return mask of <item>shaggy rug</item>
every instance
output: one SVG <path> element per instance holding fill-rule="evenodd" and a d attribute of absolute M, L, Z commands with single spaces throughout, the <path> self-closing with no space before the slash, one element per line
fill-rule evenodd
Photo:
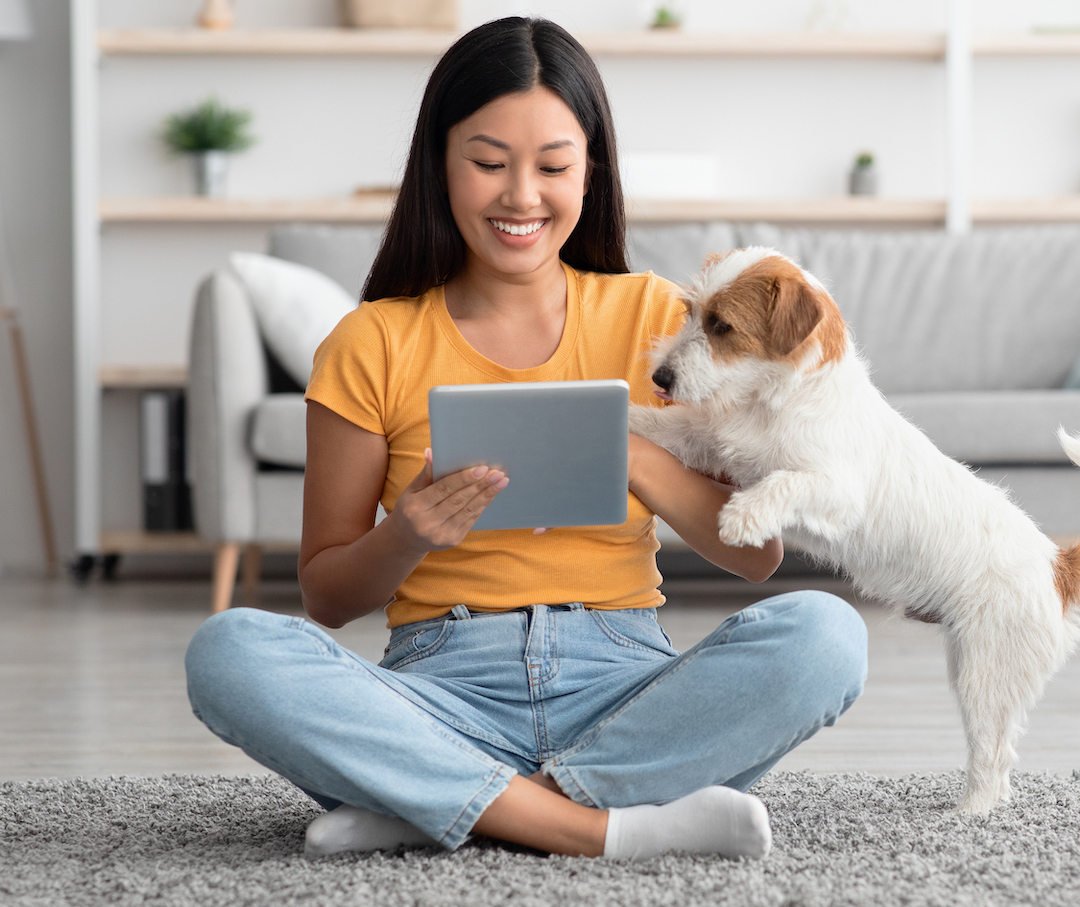
<path fill-rule="evenodd" d="M 65 907 L 69 905 L 362 905 L 374 907 L 449 907 L 571 905 L 599 907 L 730 905 L 874 905 L 1039 905 L 1045 907 L 1080 904 L 1080 775 L 1017 774 L 1014 800 L 987 817 L 963 818 L 949 812 L 960 790 L 960 773 L 889 779 L 861 774 L 776 773 L 755 789 L 770 808 L 776 845 L 765 862 L 735 862 L 713 857 L 670 855 L 635 864 L 544 855 L 475 842 L 452 854 L 430 849 L 332 857 L 311 863 L 301 855 L 304 828 L 320 810 L 290 784 L 271 776 L 235 778 L 188 776 L 0 783 L 0 903 L 6 907 Z"/>

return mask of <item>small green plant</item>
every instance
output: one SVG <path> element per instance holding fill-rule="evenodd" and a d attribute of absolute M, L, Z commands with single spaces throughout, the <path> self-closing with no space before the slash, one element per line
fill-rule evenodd
<path fill-rule="evenodd" d="M 255 139 L 248 129 L 253 116 L 250 111 L 226 108 L 215 98 L 210 98 L 192 109 L 167 117 L 163 138 L 166 145 L 176 153 L 193 153 L 211 151 L 239 152 L 253 146 Z"/>
<path fill-rule="evenodd" d="M 662 3 L 656 10 L 651 26 L 653 28 L 678 28 L 681 24 L 681 18 L 676 10 L 671 6 Z"/>
<path fill-rule="evenodd" d="M 860 169 L 866 169 L 872 167 L 874 164 L 874 155 L 868 152 L 865 152 L 858 154 L 855 160 L 855 166 Z"/>

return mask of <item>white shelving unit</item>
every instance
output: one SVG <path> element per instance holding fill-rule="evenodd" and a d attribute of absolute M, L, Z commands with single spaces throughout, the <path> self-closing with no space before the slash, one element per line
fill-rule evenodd
<path fill-rule="evenodd" d="M 192 224 L 269 224 L 281 222 L 358 223 L 384 221 L 394 200 L 387 192 L 369 192 L 351 197 L 298 199 L 210 199 L 190 197 L 102 197 L 99 191 L 99 68 L 102 57 L 210 58 L 301 57 L 436 58 L 455 37 L 446 33 L 415 31 L 364 31 L 320 28 L 214 32 L 185 29 L 99 29 L 94 0 L 77 0 L 72 6 L 76 428 L 76 548 L 81 554 L 123 550 L 202 550 L 193 538 L 103 531 L 101 526 L 102 390 L 184 386 L 183 368 L 101 367 L 99 348 L 102 317 L 101 232 L 115 225 Z M 976 58 L 1080 57 L 1080 35 L 971 36 L 969 0 L 951 0 L 948 34 L 785 34 L 747 35 L 659 32 L 582 34 L 579 38 L 597 57 L 632 58 L 660 63 L 669 58 L 742 59 L 849 60 L 922 62 L 942 66 L 948 117 L 946 135 L 947 189 L 945 198 L 909 199 L 832 197 L 816 199 L 631 200 L 628 216 L 637 221 L 754 220 L 817 224 L 916 224 L 965 231 L 974 223 L 1080 221 L 1080 196 L 1019 200 L 970 199 L 972 71 Z"/>

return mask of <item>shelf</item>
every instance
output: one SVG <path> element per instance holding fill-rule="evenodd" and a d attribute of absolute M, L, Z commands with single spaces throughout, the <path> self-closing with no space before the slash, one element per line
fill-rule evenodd
<path fill-rule="evenodd" d="M 106 29 L 98 32 L 97 48 L 106 56 L 166 55 L 401 56 L 436 56 L 444 52 L 458 35 L 454 33 L 407 29 L 288 28 L 284 29 L 211 31 L 198 29 Z M 748 34 L 686 31 L 644 30 L 640 31 L 582 33 L 577 36 L 590 52 L 601 56 L 662 56 L 887 58 L 930 61 L 945 59 L 946 39 L 942 33 L 871 33 L 845 32 Z M 972 37 L 972 52 L 979 57 L 1015 57 L 1080 55 L 1080 31 L 1023 34 L 977 34 Z"/>
<path fill-rule="evenodd" d="M 976 199 L 971 201 L 971 211 L 973 222 L 1030 223 L 1080 222 L 1080 195 L 1047 198 L 987 199 Z"/>
<path fill-rule="evenodd" d="M 458 35 L 438 31 L 310 28 L 289 30 L 213 31 L 194 29 L 101 30 L 98 34 L 98 49 L 104 55 L 195 55 L 218 54 L 232 55 L 363 56 L 438 55 L 445 51 Z M 578 34 L 578 38 L 591 53 L 604 56 L 855 57 L 880 57 L 919 60 L 943 60 L 946 44 L 945 35 L 916 33 L 857 33 L 853 32 L 748 34 L 657 30 Z"/>
<path fill-rule="evenodd" d="M 910 199 L 891 199 L 860 197 L 797 199 L 704 199 L 682 200 L 652 199 L 630 200 L 627 205 L 628 219 L 635 222 L 688 222 L 713 220 L 815 223 L 938 223 L 944 221 L 946 213 L 945 201 Z"/>
<path fill-rule="evenodd" d="M 129 553 L 211 553 L 216 550 L 218 543 L 204 538 L 191 531 L 180 532 L 131 530 L 102 530 L 99 535 L 99 550 L 104 553 L 116 554 Z M 257 545 L 260 550 L 267 553 L 293 553 L 298 552 L 299 544 L 284 542 L 267 542 Z"/>
<path fill-rule="evenodd" d="M 99 550 L 105 553 L 201 553 L 214 552 L 216 544 L 203 538 L 192 532 L 150 532 L 139 530 L 102 530 L 100 534 Z"/>
<path fill-rule="evenodd" d="M 348 198 L 298 199 L 225 199 L 201 197 L 122 197 L 102 198 L 99 203 L 99 217 L 103 223 L 149 223 L 160 222 L 183 223 L 271 223 L 293 221 L 343 222 L 380 222 L 387 219 L 392 208 L 394 196 L 388 192 L 374 192 Z"/>
<path fill-rule="evenodd" d="M 270 55 L 322 56 L 395 56 L 438 55 L 446 50 L 458 35 L 449 32 L 405 29 L 395 30 L 374 30 L 319 28 L 240 30 L 162 29 L 102 30 L 98 32 L 97 49 L 104 55 Z"/>
<path fill-rule="evenodd" d="M 187 368 L 183 366 L 102 366 L 98 371 L 99 382 L 103 388 L 116 390 L 131 389 L 166 389 L 187 387 Z"/>
<path fill-rule="evenodd" d="M 1062 32 L 1010 35 L 974 35 L 972 39 L 972 50 L 975 55 L 981 57 L 1027 57 L 1080 55 L 1080 32 Z"/>
<path fill-rule="evenodd" d="M 627 215 L 631 222 L 690 222 L 716 220 L 798 223 L 939 224 L 946 219 L 946 204 L 943 200 L 842 197 L 794 199 L 643 199 L 627 201 Z M 363 198 L 341 199 L 213 199 L 198 197 L 152 198 L 102 198 L 98 209 L 104 224 L 139 223 L 271 223 L 292 222 L 343 223 L 377 223 L 385 221 L 393 207 L 392 193 L 373 193 Z M 1043 223 L 1080 221 L 1080 195 L 1049 198 L 987 199 L 971 201 L 972 219 L 977 222 Z"/>

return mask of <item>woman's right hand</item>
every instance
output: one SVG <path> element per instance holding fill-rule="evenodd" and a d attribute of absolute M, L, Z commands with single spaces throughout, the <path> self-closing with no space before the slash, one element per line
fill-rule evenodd
<path fill-rule="evenodd" d="M 431 449 L 426 449 L 424 467 L 400 495 L 392 512 L 387 518 L 402 535 L 404 543 L 418 553 L 448 549 L 461 543 L 475 522 L 491 502 L 509 484 L 509 478 L 500 470 L 481 465 L 450 474 L 436 482 L 433 477 Z"/>

